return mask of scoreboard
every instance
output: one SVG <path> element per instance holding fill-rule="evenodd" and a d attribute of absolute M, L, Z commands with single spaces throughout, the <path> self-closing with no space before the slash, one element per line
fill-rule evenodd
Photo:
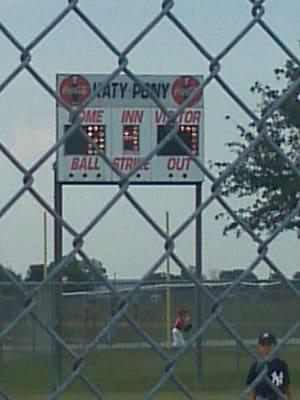
<path fill-rule="evenodd" d="M 130 182 L 135 184 L 156 183 L 197 183 L 203 181 L 203 174 L 191 158 L 190 153 L 202 163 L 204 158 L 203 140 L 204 132 L 204 117 L 203 94 L 196 95 L 181 114 L 177 118 L 177 141 L 174 137 L 167 141 L 166 137 L 169 131 L 174 128 L 167 116 L 152 99 L 147 91 L 124 75 L 120 75 L 102 89 L 80 114 L 81 128 L 72 129 L 72 121 L 69 112 L 58 101 L 57 108 L 57 139 L 66 138 L 63 146 L 58 149 L 57 160 L 58 181 L 62 183 L 90 183 L 107 184 L 117 183 L 120 177 L 100 155 L 104 154 L 121 174 L 129 174 L 136 165 L 158 146 L 157 152 L 130 178 Z M 169 115 L 177 110 L 195 88 L 203 83 L 203 76 L 177 75 L 140 75 L 138 77 L 145 87 L 149 88 L 164 105 Z M 88 74 L 84 75 L 72 74 L 58 74 L 57 79 L 57 93 L 69 106 L 76 108 L 107 79 L 107 75 Z M 183 142 L 190 152 L 179 143 Z"/>

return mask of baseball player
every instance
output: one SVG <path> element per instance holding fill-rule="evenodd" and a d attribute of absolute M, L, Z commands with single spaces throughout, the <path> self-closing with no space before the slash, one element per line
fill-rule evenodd
<path fill-rule="evenodd" d="M 292 399 L 292 397 L 288 367 L 287 363 L 279 358 L 275 357 L 267 362 L 268 373 L 266 374 L 273 384 L 284 394 L 286 399 Z M 280 398 L 274 391 L 266 380 L 262 379 L 257 385 L 252 392 L 249 400 L 280 400 Z M 269 332 L 262 332 L 258 339 L 258 352 L 262 358 L 266 358 L 276 345 L 277 341 L 275 336 Z M 251 384 L 259 374 L 264 367 L 264 365 L 259 365 L 255 361 L 250 368 L 247 379 L 247 385 Z"/>
<path fill-rule="evenodd" d="M 186 309 L 182 309 L 178 311 L 175 321 L 172 328 L 172 344 L 174 348 L 183 347 L 185 346 L 185 341 L 183 332 L 185 332 L 189 331 L 192 327 L 192 325 L 190 321 L 189 313 Z"/>

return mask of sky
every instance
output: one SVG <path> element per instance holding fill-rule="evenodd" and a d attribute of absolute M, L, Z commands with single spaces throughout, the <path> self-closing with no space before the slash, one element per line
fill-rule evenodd
<path fill-rule="evenodd" d="M 56 134 L 55 101 L 27 71 L 23 69 L 0 93 L 0 142 L 28 169 L 55 142 Z M 164 251 L 164 243 L 154 230 L 125 199 L 121 199 L 86 237 L 84 247 L 89 256 L 102 261 L 110 277 L 127 278 L 138 278 L 157 261 Z M 32 49 L 30 64 L 54 90 L 57 73 L 80 73 L 109 74 L 118 66 L 118 59 L 79 18 L 72 12 Z M 209 63 L 178 30 L 170 20 L 164 18 L 128 55 L 128 67 L 136 74 L 180 75 L 184 74 L 208 76 Z M 274 79 L 274 68 L 284 65 L 287 57 L 260 27 L 256 26 L 221 61 L 221 76 L 234 91 L 255 111 L 259 99 L 252 95 L 249 89 L 256 80 L 275 86 L 279 84 Z M 251 2 L 246 0 L 226 0 L 196 1 L 176 0 L 172 12 L 204 47 L 215 57 L 251 20 Z M 26 192 L 0 219 L 0 262 L 25 276 L 29 264 L 43 263 L 45 250 L 44 223 L 44 209 Z M 111 41 L 120 50 L 124 49 L 160 11 L 161 0 L 135 0 L 80 0 L 77 6 Z M 237 240 L 233 234 L 223 237 L 224 222 L 215 220 L 215 214 L 221 210 L 217 204 L 211 204 L 204 212 L 202 218 L 202 268 L 205 275 L 212 278 L 222 269 L 247 268 L 257 255 L 257 247 L 246 234 Z M 226 143 L 238 139 L 236 124 L 246 124 L 250 122 L 247 116 L 216 82 L 211 82 L 204 92 L 204 153 L 205 162 L 230 159 Z M 45 1 L 35 0 L 1 0 L 0 5 L 0 21 L 19 43 L 26 46 L 63 11 L 68 2 L 60 0 Z M 170 233 L 186 220 L 195 209 L 195 188 L 191 186 L 130 186 L 130 192 L 161 227 L 166 230 L 166 212 L 170 214 Z M 63 214 L 69 224 L 79 231 L 111 200 L 118 189 L 114 186 L 90 186 L 74 185 L 63 188 L 64 207 Z M 269 26 L 294 53 L 299 54 L 299 36 L 298 32 L 300 5 L 298 0 L 266 0 L 264 20 Z M 300 267 L 299 241 L 295 233 L 283 233 L 270 244 L 269 257 L 290 278 Z M 18 193 L 24 177 L 0 151 L 1 184 L 0 189 L 0 210 Z M 0 32 L 0 86 L 20 63 L 20 51 Z M 186 266 L 195 265 L 195 227 L 192 223 L 176 241 L 175 251 Z M 52 206 L 53 202 L 53 156 L 34 175 L 34 187 Z M 53 261 L 54 247 L 53 218 L 47 215 L 46 237 L 48 262 Z M 268 277 L 270 269 L 262 262 L 255 271 L 260 278 Z M 72 237 L 64 233 L 64 250 L 66 255 L 72 248 Z M 203 201 L 210 195 L 210 183 L 207 178 L 203 184 Z M 179 273 L 177 266 L 171 263 L 171 272 Z M 228 121 L 226 115 L 232 116 Z"/>

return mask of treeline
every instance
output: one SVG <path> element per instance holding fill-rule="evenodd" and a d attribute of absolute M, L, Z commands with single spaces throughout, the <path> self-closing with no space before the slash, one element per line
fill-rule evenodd
<path fill-rule="evenodd" d="M 234 269 L 232 270 L 220 270 L 214 279 L 209 279 L 202 273 L 202 280 L 207 281 L 211 280 L 225 282 L 230 282 L 235 280 L 239 278 L 246 271 L 242 269 Z M 160 272 L 154 273 L 149 276 L 148 280 L 153 282 L 170 280 L 175 281 L 189 280 L 190 278 L 189 274 L 183 270 L 180 274 L 169 274 L 169 276 L 164 272 Z M 255 273 L 251 271 L 241 280 L 244 282 L 257 282 L 262 281 Z M 271 272 L 267 280 L 271 282 L 278 281 L 282 281 L 282 278 L 279 273 Z M 298 271 L 293 274 L 292 279 L 300 281 L 300 271 Z M 189 270 L 192 275 L 196 275 L 195 268 L 189 268 Z"/>
<path fill-rule="evenodd" d="M 84 261 L 74 258 L 66 262 L 62 269 L 53 277 L 53 281 L 62 282 L 64 286 L 64 291 L 75 291 L 90 290 L 101 281 L 101 276 L 107 277 L 107 270 L 103 266 L 102 262 L 95 259 L 91 259 L 94 269 Z M 7 267 L 0 263 L 0 283 L 4 282 L 8 283 L 14 280 L 21 282 L 40 282 L 56 268 L 55 263 L 51 262 L 46 269 L 43 264 L 34 264 L 29 266 L 25 277 L 15 271 L 11 267 Z M 156 272 L 151 274 L 145 283 L 163 283 L 168 280 L 174 282 L 186 282 L 190 281 L 190 276 L 184 269 L 178 274 L 171 273 L 167 276 L 166 272 Z M 229 270 L 220 270 L 218 274 L 212 279 L 208 279 L 203 273 L 201 281 L 210 282 L 233 282 L 241 276 L 245 271 L 239 268 Z M 258 283 L 262 283 L 262 280 L 252 271 L 242 278 L 242 282 Z M 280 274 L 272 272 L 267 280 L 263 281 L 271 282 L 280 282 L 284 283 Z M 300 287 L 300 270 L 293 274 L 292 279 L 297 287 Z M 192 275 L 196 275 L 196 268 L 190 266 L 188 269 Z"/>
<path fill-rule="evenodd" d="M 107 272 L 101 261 L 94 259 L 90 259 L 95 269 L 92 269 L 85 261 L 77 260 L 74 256 L 74 258 L 66 262 L 59 272 L 54 276 L 54 280 L 60 281 L 67 284 L 69 282 L 82 282 L 95 281 L 99 280 L 99 275 L 107 276 Z M 0 282 L 8 282 L 14 280 L 28 282 L 38 282 L 43 280 L 48 275 L 54 271 L 52 270 L 56 267 L 54 262 L 52 262 L 46 267 L 42 264 L 33 264 L 28 267 L 25 277 L 18 273 L 11 267 L 7 267 L 0 263 Z"/>

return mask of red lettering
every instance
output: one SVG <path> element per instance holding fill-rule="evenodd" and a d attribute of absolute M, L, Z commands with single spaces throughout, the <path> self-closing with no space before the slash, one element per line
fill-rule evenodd
<path fill-rule="evenodd" d="M 115 157 L 113 160 L 113 165 L 120 171 L 130 171 L 142 160 L 138 157 Z M 150 170 L 150 164 L 151 163 L 147 162 L 146 163 L 142 165 L 140 169 L 146 171 L 146 170 Z"/>
<path fill-rule="evenodd" d="M 185 123 L 192 123 L 193 121 L 193 112 L 189 110 L 185 113 Z"/>
<path fill-rule="evenodd" d="M 155 123 L 158 124 L 165 124 L 166 122 L 166 115 L 163 111 L 159 109 L 160 110 L 155 110 Z"/>
<path fill-rule="evenodd" d="M 79 157 L 73 157 L 71 164 L 71 170 L 77 170 L 79 165 Z"/>
<path fill-rule="evenodd" d="M 85 171 L 92 170 L 100 170 L 99 159 L 99 157 L 93 157 L 89 156 L 91 157 L 73 157 L 71 163 L 71 170 Z"/>
<path fill-rule="evenodd" d="M 89 123 L 101 123 L 103 120 L 103 110 L 97 109 L 87 109 L 85 113 L 84 120 L 84 122 Z"/>
<path fill-rule="evenodd" d="M 99 162 L 99 158 L 97 157 L 89 157 L 88 160 L 88 164 L 87 169 L 90 170 L 98 170 L 100 169 Z"/>
<path fill-rule="evenodd" d="M 189 170 L 191 159 L 190 157 L 169 157 L 168 161 L 167 162 L 167 169 L 170 170 L 175 170 L 179 171 L 184 170 Z"/>
<path fill-rule="evenodd" d="M 130 123 L 136 124 L 139 123 L 139 124 L 142 123 L 143 115 L 144 114 L 144 110 L 138 110 L 124 109 L 122 114 L 121 121 L 123 124 Z"/>
<path fill-rule="evenodd" d="M 84 158 L 82 158 L 80 162 L 78 170 L 79 168 L 80 172 L 82 170 L 87 170 L 87 160 L 84 156 Z"/>
<path fill-rule="evenodd" d="M 186 111 L 179 115 L 179 123 L 192 124 L 198 124 L 200 123 L 201 111 L 199 110 L 186 110 Z"/>
<path fill-rule="evenodd" d="M 133 159 L 128 157 L 129 158 L 126 158 L 125 166 L 124 170 L 127 171 L 129 171 L 133 169 Z"/>
<path fill-rule="evenodd" d="M 200 110 L 196 110 L 190 109 L 191 110 L 186 110 L 179 115 L 177 119 L 177 120 L 181 125 L 182 123 L 189 124 L 199 124 L 200 122 L 201 112 Z M 155 110 L 154 119 L 156 124 L 166 124 L 167 120 L 167 116 L 166 115 L 163 111 L 159 109 L 160 110 Z"/>
<path fill-rule="evenodd" d="M 175 168 L 175 157 L 170 157 L 167 162 L 167 169 L 170 170 L 174 170 Z"/>
<path fill-rule="evenodd" d="M 120 170 L 121 169 L 120 166 L 120 159 L 121 158 L 117 157 L 113 159 L 113 163 L 114 167 Z"/>
<path fill-rule="evenodd" d="M 82 123 L 91 124 L 96 124 L 103 123 L 104 110 L 103 109 L 95 108 L 86 108 L 88 109 L 84 109 L 79 115 L 80 119 Z M 69 115 L 69 122 L 72 122 L 71 115 Z"/>
<path fill-rule="evenodd" d="M 191 124 L 198 124 L 200 123 L 201 111 L 199 110 L 195 110 L 197 111 L 193 111 L 193 118 L 191 122 Z"/>

